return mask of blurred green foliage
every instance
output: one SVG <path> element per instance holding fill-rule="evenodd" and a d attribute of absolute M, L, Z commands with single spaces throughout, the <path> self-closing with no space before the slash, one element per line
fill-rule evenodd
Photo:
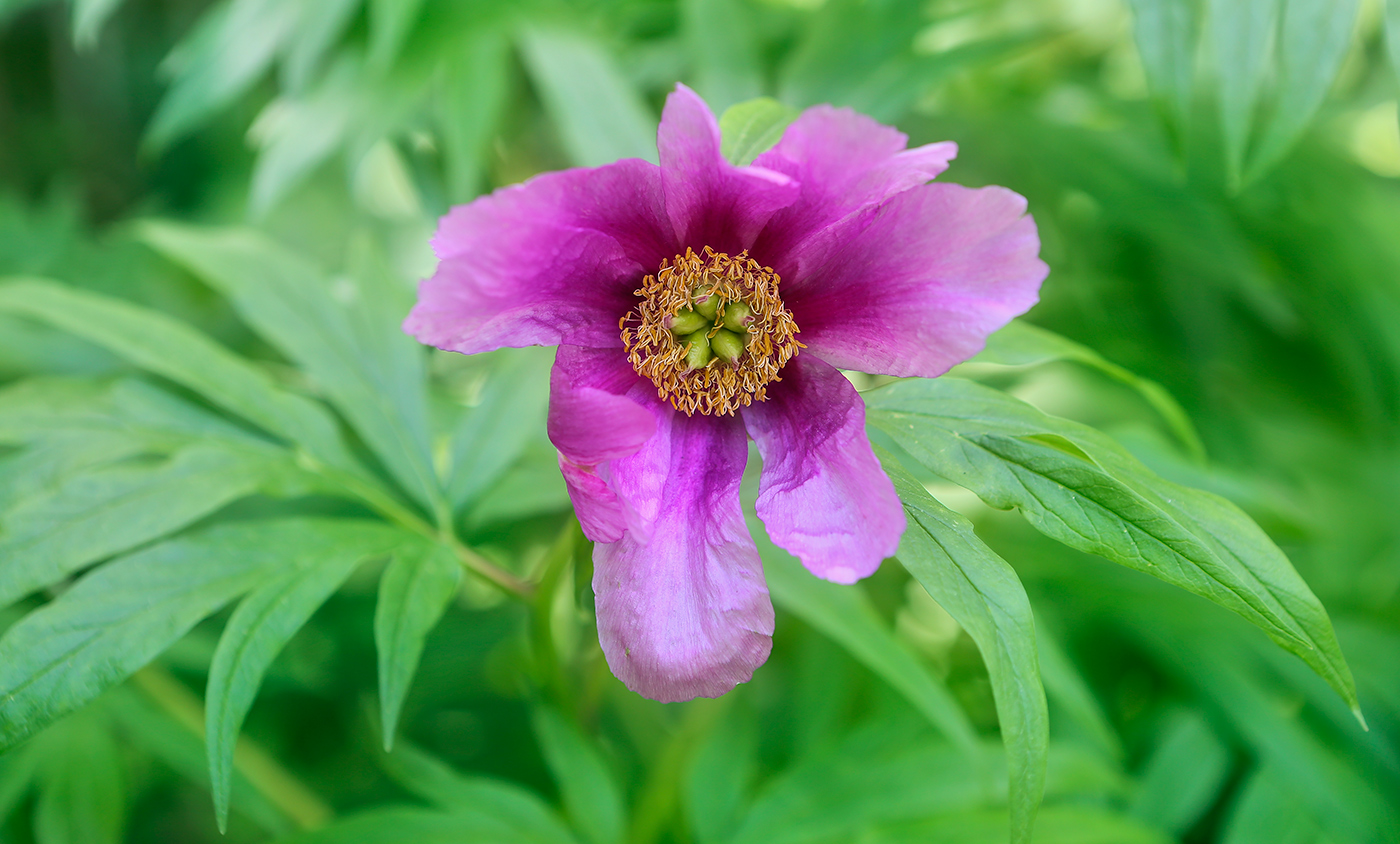
<path fill-rule="evenodd" d="M 200 842 L 257 842 L 998 842 L 1043 786 L 1034 842 L 1340 844 L 1400 841 L 1400 182 L 1400 4 L 1343 0 L 478 0 L 0 1 L 0 277 L 0 422 L 0 679 L 6 680 L 0 763 L 0 843 Z M 932 536 L 956 537 L 948 566 L 908 565 L 943 606 L 893 563 L 857 588 L 818 583 L 769 546 L 764 557 L 779 617 L 773 657 L 751 682 L 720 700 L 661 706 L 634 696 L 607 674 L 591 623 L 590 564 L 543 432 L 548 352 L 515 349 L 472 358 L 422 351 L 395 327 L 432 262 L 426 238 L 447 206 L 546 169 L 652 156 L 660 101 L 677 80 L 693 85 L 718 110 L 766 94 L 789 109 L 834 101 L 900 126 L 915 143 L 956 139 L 955 182 L 1007 185 L 1029 197 L 1053 274 L 1030 325 L 1014 325 L 957 372 L 1114 438 L 1007 403 L 1001 424 L 1037 425 L 1026 460 L 1094 463 L 1125 497 L 1160 490 L 1114 440 L 1159 476 L 1231 499 L 1269 533 L 1328 609 L 1353 672 L 1367 732 L 1325 681 L 1235 615 L 1149 577 L 1104 563 L 1116 546 L 1069 541 L 1005 488 L 966 483 L 990 502 L 1021 508 L 1041 531 L 935 476 L 895 475 Z M 874 394 L 872 420 L 893 434 L 888 414 L 975 400 L 980 387 L 943 380 Z M 1265 611 L 1256 621 L 1325 674 L 1327 645 L 1307 646 Z M 1035 651 L 1048 702 L 1048 768 L 1035 783 L 1040 708 Z M 456 564 L 538 585 L 520 601 Z M 450 525 L 451 542 L 413 532 L 426 523 Z"/>

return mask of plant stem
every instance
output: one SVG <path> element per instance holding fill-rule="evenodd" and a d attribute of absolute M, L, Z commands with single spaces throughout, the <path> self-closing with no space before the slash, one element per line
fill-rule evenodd
<path fill-rule="evenodd" d="M 325 825 L 333 816 L 333 811 L 320 797 L 284 768 L 267 752 L 247 738 L 241 738 L 236 747 L 233 760 L 234 768 L 262 795 L 302 829 L 313 829 Z M 205 723 L 204 708 L 197 696 L 163 669 L 149 665 L 131 676 L 132 683 L 157 705 L 183 726 L 203 739 Z"/>

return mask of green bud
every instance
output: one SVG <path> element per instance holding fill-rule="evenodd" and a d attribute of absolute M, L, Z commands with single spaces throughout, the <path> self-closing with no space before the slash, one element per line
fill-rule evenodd
<path fill-rule="evenodd" d="M 733 363 L 742 355 L 745 349 L 745 342 L 742 336 L 728 330 L 720 329 L 710 341 L 710 346 L 714 354 L 726 362 Z"/>
<path fill-rule="evenodd" d="M 689 344 L 686 353 L 686 360 L 688 368 L 692 370 L 703 368 L 712 358 L 711 345 L 705 330 L 699 330 L 685 337 L 684 341 Z"/>
<path fill-rule="evenodd" d="M 726 304 L 724 309 L 723 322 L 724 327 L 729 330 L 741 335 L 747 332 L 748 324 L 753 320 L 751 308 L 745 303 L 741 301 L 734 301 Z"/>
<path fill-rule="evenodd" d="M 713 288 L 708 286 L 700 286 L 694 291 L 692 297 L 695 311 L 708 320 L 713 320 L 717 313 L 719 305 L 719 297 L 713 292 Z"/>
<path fill-rule="evenodd" d="M 683 309 L 670 318 L 670 328 L 673 333 L 679 336 L 688 335 L 708 326 L 708 320 L 690 309 Z"/>

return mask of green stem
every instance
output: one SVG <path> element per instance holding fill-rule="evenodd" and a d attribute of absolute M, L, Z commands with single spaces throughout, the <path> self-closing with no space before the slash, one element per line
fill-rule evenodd
<path fill-rule="evenodd" d="M 237 742 L 233 760 L 234 768 L 262 795 L 302 829 L 314 829 L 325 825 L 333 816 L 333 811 L 320 797 L 284 768 L 267 752 L 250 740 L 243 738 Z M 152 701 L 179 723 L 202 739 L 204 735 L 205 716 L 203 706 L 197 696 L 163 669 L 149 665 L 131 676 L 132 683 Z"/>

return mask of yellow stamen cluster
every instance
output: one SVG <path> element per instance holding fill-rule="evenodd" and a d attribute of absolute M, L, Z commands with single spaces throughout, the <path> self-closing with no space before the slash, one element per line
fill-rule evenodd
<path fill-rule="evenodd" d="M 778 295 L 779 278 L 770 267 L 762 267 L 744 252 L 732 257 L 705 247 L 701 255 L 688 248 L 685 254 L 663 262 L 656 274 L 646 276 L 636 294 L 641 300 L 620 322 L 621 337 L 634 370 L 654 381 L 659 395 L 685 414 L 729 415 L 755 401 L 765 401 L 767 385 L 779 379 L 779 371 L 803 346 L 795 337 L 799 330 Z"/>

